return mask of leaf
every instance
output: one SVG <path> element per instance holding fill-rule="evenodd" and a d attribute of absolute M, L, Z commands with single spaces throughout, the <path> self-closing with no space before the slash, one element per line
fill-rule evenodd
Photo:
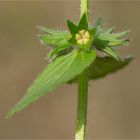
<path fill-rule="evenodd" d="M 77 33 L 79 29 L 74 23 L 69 20 L 67 20 L 67 25 L 72 35 L 73 35 Z"/>
<path fill-rule="evenodd" d="M 129 64 L 133 59 L 133 57 L 131 56 L 125 57 L 120 60 L 122 61 L 118 61 L 112 58 L 113 57 L 108 57 L 109 56 L 105 57 L 97 57 L 94 63 L 93 62 L 89 69 L 89 76 L 90 80 L 92 79 L 96 79 L 101 78 L 109 74 L 117 71 L 123 68 Z"/>
<path fill-rule="evenodd" d="M 105 32 L 108 33 L 113 33 L 113 32 L 115 28 L 114 26 L 110 28 Z"/>
<path fill-rule="evenodd" d="M 54 57 L 58 55 L 59 55 L 62 51 L 64 55 L 68 53 L 66 52 L 70 52 L 72 49 L 73 51 L 72 47 L 71 47 L 67 45 L 65 46 L 59 46 L 53 49 L 48 55 L 49 58 Z"/>
<path fill-rule="evenodd" d="M 127 44 L 129 40 L 127 39 L 121 39 L 121 37 L 129 33 L 128 32 L 128 31 L 123 32 L 119 33 L 111 34 L 113 33 L 107 33 L 109 32 L 108 29 L 105 33 L 101 33 L 98 37 L 98 40 L 100 40 L 100 42 L 103 41 L 108 41 L 108 46 L 112 47 L 117 46 L 121 46 Z"/>
<path fill-rule="evenodd" d="M 40 40 L 47 44 L 53 48 L 50 52 L 48 56 L 49 58 L 50 56 L 50 58 L 55 56 L 55 57 L 59 55 L 60 53 L 60 52 L 64 51 L 62 52 L 69 50 L 71 47 L 71 43 L 70 45 L 69 39 L 71 38 L 71 34 L 69 32 L 65 31 L 57 31 L 50 29 L 43 27 L 45 28 L 41 27 L 43 28 L 40 28 L 42 32 L 43 31 L 48 34 L 45 34 L 39 35 Z"/>
<path fill-rule="evenodd" d="M 100 40 L 99 38 L 95 38 L 94 43 L 93 41 L 94 44 L 93 45 L 99 50 L 111 56 L 117 60 L 119 60 L 119 58 L 118 53 L 114 50 L 112 49 L 114 48 L 109 47 L 108 44 L 109 44 L 108 41 L 104 40 Z"/>
<path fill-rule="evenodd" d="M 129 32 L 130 31 L 125 31 L 123 32 L 110 34 L 111 37 L 115 38 L 119 38 L 123 36 L 128 34 Z"/>
<path fill-rule="evenodd" d="M 80 20 L 78 25 L 79 29 L 86 29 L 87 31 L 88 27 L 88 24 L 87 17 L 86 13 L 84 13 Z"/>
<path fill-rule="evenodd" d="M 119 56 L 117 52 L 111 48 L 107 46 L 104 47 L 100 50 L 102 51 L 113 57 L 115 59 L 119 61 L 120 60 Z"/>
<path fill-rule="evenodd" d="M 72 35 L 75 35 L 79 30 L 84 29 L 88 29 L 88 23 L 86 13 L 84 13 L 79 22 L 78 26 L 74 24 L 74 23 L 69 20 L 67 20 L 67 25 Z"/>
<path fill-rule="evenodd" d="M 105 77 L 106 76 L 114 72 L 118 72 L 116 71 L 120 70 L 128 65 L 133 59 L 133 57 L 131 56 L 125 57 L 120 60 L 122 61 L 118 61 L 112 58 L 112 57 L 107 56 L 105 57 L 96 57 L 95 61 L 90 65 L 88 73 L 89 80 L 94 80 Z M 75 79 L 69 81 L 68 83 L 70 84 L 74 82 L 77 82 L 78 78 L 77 76 L 76 78 L 73 78 Z"/>
<path fill-rule="evenodd" d="M 58 31 L 60 32 L 55 33 L 57 32 L 51 34 L 47 34 L 39 35 L 39 39 L 45 43 L 49 45 L 50 45 L 55 48 L 56 47 L 63 46 L 61 47 L 65 46 L 63 47 L 70 46 L 69 40 L 71 37 L 70 33 L 66 31 Z"/>
<path fill-rule="evenodd" d="M 95 28 L 96 27 L 102 28 L 104 23 L 102 18 L 98 18 L 95 24 Z"/>
<path fill-rule="evenodd" d="M 37 100 L 42 96 L 53 90 L 64 83 L 72 79 L 78 75 L 85 69 L 95 60 L 96 56 L 96 55 L 95 51 L 91 50 L 90 52 L 86 52 L 81 50 L 76 49 L 71 53 L 67 55 L 60 57 L 59 57 L 54 61 L 50 64 L 48 66 L 37 78 L 29 89 L 25 95 L 15 107 L 8 113 L 7 117 L 9 117 L 16 113 L 17 112 L 23 109 L 33 102 Z"/>
<path fill-rule="evenodd" d="M 111 47 L 118 47 L 123 46 L 128 44 L 130 40 L 129 39 L 121 40 L 122 39 L 118 40 L 116 39 L 115 41 L 115 39 L 111 41 L 107 44 Z"/>
<path fill-rule="evenodd" d="M 51 35 L 60 33 L 60 31 L 52 29 L 47 28 L 45 27 L 39 26 L 38 29 L 42 32 L 47 33 L 45 34 L 50 34 Z"/>

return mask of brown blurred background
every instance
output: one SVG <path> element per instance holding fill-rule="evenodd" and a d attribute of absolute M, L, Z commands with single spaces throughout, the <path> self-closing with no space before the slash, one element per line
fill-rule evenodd
<path fill-rule="evenodd" d="M 4 118 L 7 111 L 25 94 L 26 90 L 38 74 L 47 64 L 46 56 L 47 52 L 46 47 L 41 45 L 37 37 L 38 31 L 36 27 L 38 25 L 46 26 L 50 28 L 59 29 L 66 29 L 66 19 L 72 19 L 73 21 L 77 21 L 79 17 L 79 1 L 57 1 L 0 1 L 0 140 L 9 139 L 17 140 L 24 139 L 28 140 L 31 139 L 35 139 L 39 140 L 42 139 L 49 140 L 54 139 L 65 140 L 74 138 L 75 122 L 76 109 L 77 85 L 64 85 L 59 88 L 30 106 L 10 119 L 7 120 Z M 90 20 L 93 24 L 98 17 L 103 17 L 105 21 L 105 26 L 108 27 L 116 25 L 116 29 L 120 31 L 131 29 L 130 37 L 132 41 L 129 47 L 121 48 L 121 54 L 125 55 L 130 54 L 135 54 L 135 60 L 125 69 L 98 81 L 94 81 L 90 82 L 89 91 L 88 121 L 87 126 L 87 138 L 91 140 L 111 140 L 140 139 L 140 60 L 140 48 L 139 43 L 140 39 L 140 2 L 136 1 L 119 1 L 90 1 Z"/>

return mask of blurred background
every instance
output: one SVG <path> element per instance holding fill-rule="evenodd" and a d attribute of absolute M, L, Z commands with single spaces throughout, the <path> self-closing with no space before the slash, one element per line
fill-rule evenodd
<path fill-rule="evenodd" d="M 63 85 L 51 93 L 45 96 L 35 103 L 34 103 L 15 116 L 7 120 L 5 119 L 5 115 L 10 108 L 19 101 L 38 74 L 47 64 L 47 47 L 40 44 L 37 35 L 39 33 L 36 27 L 39 25 L 57 29 L 67 29 L 65 20 L 70 19 L 76 22 L 79 18 L 79 1 L 75 0 L 61 1 L 62 0 L 48 1 L 14 1 L 0 1 L 0 140 L 11 139 L 16 140 L 24 139 L 28 140 L 33 139 L 58 140 L 69 140 L 74 138 L 76 112 L 77 92 L 77 84 L 69 85 Z M 89 87 L 89 100 L 88 113 L 87 134 L 87 138 L 91 140 L 111 140 L 140 139 L 140 57 L 140 49 L 139 45 L 140 29 L 140 1 L 103 1 L 94 1 L 90 0 L 90 22 L 95 24 L 95 20 L 99 17 L 103 17 L 105 23 L 105 27 L 110 27 L 115 25 L 117 31 L 121 31 L 131 29 L 131 32 L 129 36 L 132 40 L 129 46 L 119 50 L 122 55 L 133 54 L 135 57 L 134 61 L 126 68 L 112 75 L 107 76 L 105 79 L 90 82 Z"/>

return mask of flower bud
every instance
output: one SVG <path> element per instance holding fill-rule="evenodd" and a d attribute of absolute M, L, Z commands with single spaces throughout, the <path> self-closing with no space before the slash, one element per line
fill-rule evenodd
<path fill-rule="evenodd" d="M 87 31 L 83 29 L 84 30 L 80 30 L 75 36 L 75 39 L 78 45 L 82 46 L 83 45 L 87 45 L 89 43 L 90 39 L 90 33 Z"/>

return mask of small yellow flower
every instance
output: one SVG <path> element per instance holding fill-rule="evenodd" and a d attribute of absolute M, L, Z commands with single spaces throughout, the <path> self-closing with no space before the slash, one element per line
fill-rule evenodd
<path fill-rule="evenodd" d="M 83 29 L 84 30 L 80 30 L 75 36 L 75 37 L 77 44 L 83 46 L 81 45 L 85 45 L 89 43 L 90 39 L 90 33 L 87 31 Z"/>

